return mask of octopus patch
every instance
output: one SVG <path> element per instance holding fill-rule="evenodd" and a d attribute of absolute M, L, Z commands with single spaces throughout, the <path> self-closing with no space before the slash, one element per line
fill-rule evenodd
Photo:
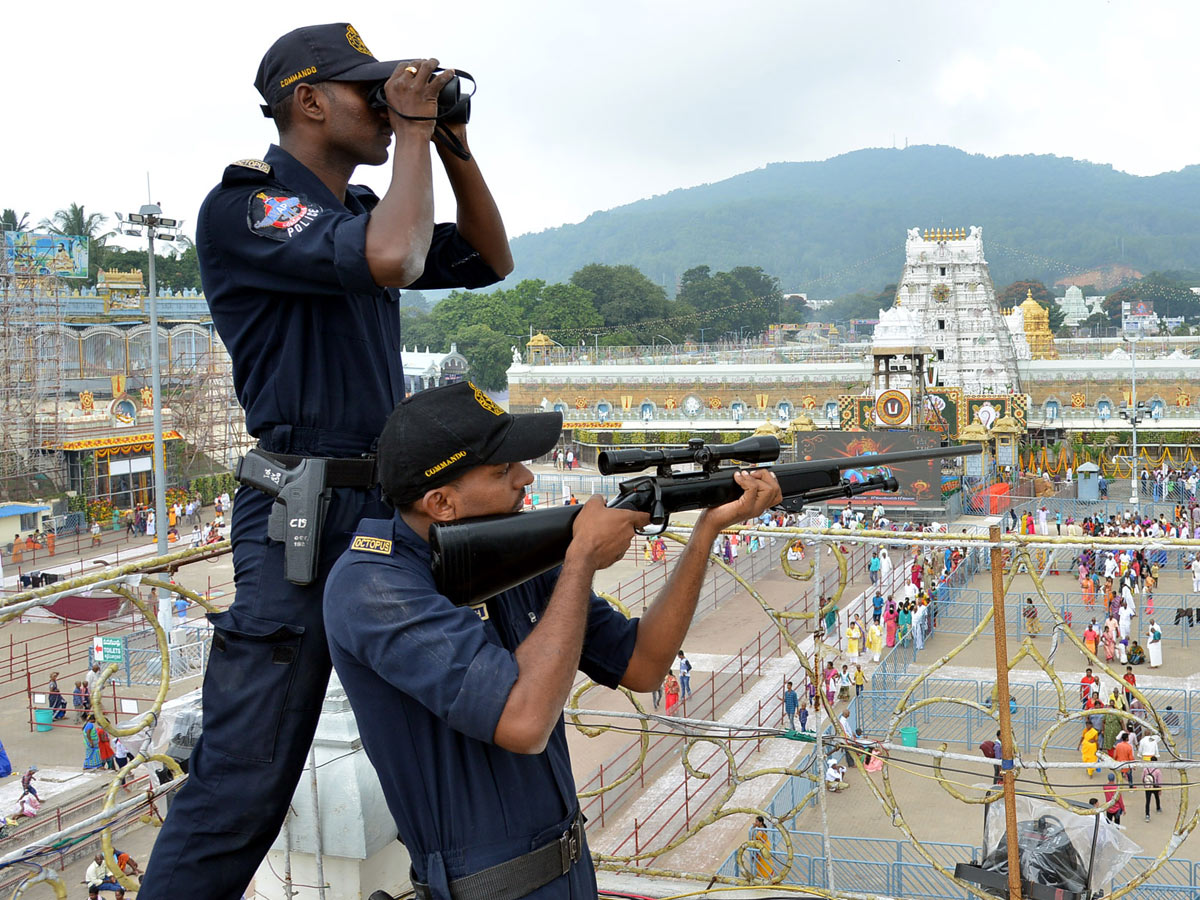
<path fill-rule="evenodd" d="M 258 191 L 251 195 L 248 221 L 252 232 L 279 241 L 286 241 L 298 235 L 312 224 L 322 211 L 321 207 L 310 204 L 306 199 L 298 195 L 277 195 L 264 191 Z"/>

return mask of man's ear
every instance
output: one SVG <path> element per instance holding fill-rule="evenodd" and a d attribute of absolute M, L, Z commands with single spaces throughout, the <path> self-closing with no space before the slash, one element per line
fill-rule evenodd
<path fill-rule="evenodd" d="M 457 518 L 457 493 L 450 484 L 427 491 L 417 504 L 419 510 L 426 516 L 436 522 L 449 522 Z"/>
<path fill-rule="evenodd" d="M 329 92 L 320 84 L 301 83 L 294 89 L 292 113 L 294 117 L 303 118 L 316 122 L 325 120 L 328 113 L 328 107 L 331 101 Z"/>

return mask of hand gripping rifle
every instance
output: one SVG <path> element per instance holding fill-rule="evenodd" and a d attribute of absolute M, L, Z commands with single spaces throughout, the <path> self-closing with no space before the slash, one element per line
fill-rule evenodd
<path fill-rule="evenodd" d="M 432 525 L 429 533 L 435 582 L 439 591 L 457 605 L 474 605 L 561 564 L 573 536 L 573 522 L 581 506 L 569 506 L 477 518 Z M 641 533 L 654 535 L 666 529 L 671 513 L 719 506 L 742 496 L 743 490 L 734 479 L 735 467 L 720 468 L 722 460 L 756 463 L 776 461 L 781 450 L 777 438 L 769 436 L 754 436 L 730 445 L 708 446 L 700 438 L 690 440 L 686 448 L 634 449 L 600 452 L 599 469 L 603 475 L 632 473 L 656 466 L 656 476 L 642 476 L 619 483 L 619 493 L 607 506 L 649 513 L 651 528 Z M 853 483 L 842 474 L 845 470 L 884 467 L 899 463 L 980 454 L 981 444 L 799 462 L 771 467 L 784 493 L 780 509 L 798 512 L 804 505 L 877 491 L 896 491 L 900 487 L 894 476 L 875 474 Z M 688 464 L 697 467 L 695 471 L 676 472 L 673 467 Z"/>

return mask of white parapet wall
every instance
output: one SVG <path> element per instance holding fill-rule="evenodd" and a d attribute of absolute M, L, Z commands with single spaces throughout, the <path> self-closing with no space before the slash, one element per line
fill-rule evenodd
<path fill-rule="evenodd" d="M 280 833 L 255 877 L 255 896 L 267 900 L 290 900 L 283 882 L 289 854 L 292 881 L 301 896 L 318 896 L 309 886 L 318 884 L 317 853 L 320 845 L 326 900 L 358 900 L 380 889 L 395 895 L 409 888 L 410 859 L 406 850 L 396 838 L 396 826 L 387 808 L 380 783 L 362 747 L 353 713 L 335 672 L 331 678 L 314 741 L 318 793 L 319 823 L 313 812 L 312 769 L 306 766 L 292 800 L 292 812 L 287 827 Z M 284 838 L 290 838 L 290 854 Z"/>

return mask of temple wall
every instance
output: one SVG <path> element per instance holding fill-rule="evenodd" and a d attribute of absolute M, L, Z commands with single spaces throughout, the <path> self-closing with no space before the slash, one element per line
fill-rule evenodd
<path fill-rule="evenodd" d="M 838 395 L 860 393 L 868 389 L 870 382 L 870 369 L 864 364 L 860 373 L 854 376 L 833 378 L 819 373 L 801 373 L 779 380 L 742 378 L 726 381 L 717 377 L 675 377 L 655 383 L 646 383 L 642 379 L 590 381 L 586 375 L 579 379 L 548 378 L 517 381 L 509 377 L 509 407 L 512 412 L 526 412 L 539 408 L 544 397 L 552 405 L 563 402 L 569 409 L 594 408 L 597 403 L 607 402 L 617 409 L 624 408 L 623 398 L 629 397 L 629 406 L 635 410 L 647 399 L 658 409 L 680 408 L 687 396 L 694 395 L 709 409 L 727 409 L 735 402 L 741 401 L 750 409 L 776 406 L 780 401 L 788 401 L 797 409 L 822 409 L 827 402 L 836 403 Z"/>

